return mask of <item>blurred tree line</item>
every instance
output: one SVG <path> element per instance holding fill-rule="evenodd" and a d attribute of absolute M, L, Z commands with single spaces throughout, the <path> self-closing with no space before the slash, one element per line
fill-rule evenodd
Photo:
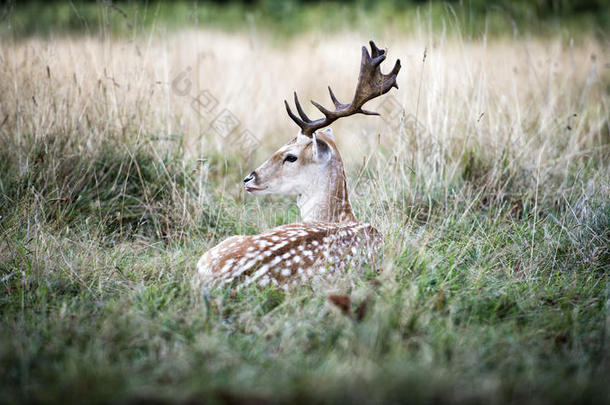
<path fill-rule="evenodd" d="M 390 4 L 396 8 L 407 7 L 415 5 L 421 6 L 430 3 L 446 3 L 450 5 L 456 5 L 465 7 L 475 12 L 483 13 L 490 9 L 495 8 L 522 10 L 529 10 L 537 15 L 541 17 L 551 15 L 564 15 L 574 13 L 589 12 L 593 13 L 607 9 L 609 2 L 606 0 L 496 0 L 494 1 L 482 0 L 384 0 L 380 1 L 374 0 L 342 0 L 335 3 L 348 3 L 365 8 L 369 8 L 377 6 L 381 3 Z M 286 0 L 240 0 L 236 2 L 252 5 L 261 6 L 264 8 L 282 8 L 282 3 L 286 3 Z M 321 0 L 289 0 L 289 2 L 302 4 L 329 3 L 329 1 Z M 224 1 L 218 0 L 208 0 L 219 3 L 225 3 Z"/>
<path fill-rule="evenodd" d="M 610 3 L 608 0 L 478 0 L 340 0 L 331 1 L 325 0 L 194 0 L 189 2 L 198 4 L 212 3 L 217 5 L 230 4 L 240 4 L 245 6 L 271 10 L 276 9 L 281 9 L 295 5 L 329 4 L 329 3 L 350 5 L 366 9 L 385 5 L 400 8 L 425 5 L 431 3 L 444 3 L 454 6 L 465 7 L 473 12 L 483 13 L 494 8 L 501 8 L 507 10 L 527 10 L 540 17 L 552 15 L 566 15 L 585 12 L 594 13 L 607 11 Z M 143 3 L 156 4 L 154 0 L 74 0 L 70 1 L 62 0 L 47 0 L 43 3 L 113 3 L 119 5 L 133 3 Z M 0 4 L 20 3 L 24 4 L 41 2 L 34 0 L 0 0 Z"/>
<path fill-rule="evenodd" d="M 149 0 L 0 0 L 0 34 L 10 33 L 16 36 L 57 32 L 86 32 L 93 33 L 101 29 L 114 34 L 123 34 L 145 29 L 152 25 L 153 20 L 160 20 L 169 28 L 182 28 L 189 25 L 215 27 L 237 30 L 243 29 L 245 20 L 262 28 L 282 31 L 287 34 L 296 34 L 322 26 L 325 31 L 344 28 L 357 28 L 363 24 L 375 26 L 394 23 L 407 29 L 414 24 L 416 13 L 424 13 L 435 24 L 455 20 L 466 35 L 500 34 L 528 31 L 544 34 L 558 29 L 575 33 L 589 31 L 607 38 L 610 16 L 609 0 L 448 0 L 441 1 L 427 0 L 355 0 L 335 1 L 313 0 L 183 0 L 171 1 Z"/>

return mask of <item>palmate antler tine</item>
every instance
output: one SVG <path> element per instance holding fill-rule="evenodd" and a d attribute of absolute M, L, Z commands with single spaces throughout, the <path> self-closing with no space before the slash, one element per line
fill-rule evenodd
<path fill-rule="evenodd" d="M 373 67 L 377 67 L 378 66 L 386 59 L 386 55 L 382 55 L 384 54 L 380 55 L 371 59 L 371 62 L 370 62 Z"/>
<path fill-rule="evenodd" d="M 379 50 L 373 41 L 369 41 L 370 47 L 371 45 L 372 57 L 374 58 L 378 57 L 377 56 L 385 54 L 387 52 L 383 49 Z"/>
<path fill-rule="evenodd" d="M 361 73 L 363 68 L 363 67 L 367 66 L 370 63 L 371 57 L 366 46 L 362 46 L 361 65 Z"/>
<path fill-rule="evenodd" d="M 384 88 L 389 88 L 394 87 L 398 90 L 398 86 L 396 80 L 396 75 L 392 75 L 383 85 Z"/>
<path fill-rule="evenodd" d="M 397 60 L 391 72 L 387 74 L 382 74 L 383 78 L 387 79 L 383 83 L 382 87 L 385 89 L 386 87 L 388 90 L 392 87 L 399 88 L 397 83 L 396 81 L 397 75 L 401 68 L 401 65 L 400 60 Z"/>
<path fill-rule="evenodd" d="M 401 63 L 399 58 L 395 63 L 395 64 L 391 72 L 389 74 L 398 76 L 397 75 L 399 72 L 401 68 Z"/>
<path fill-rule="evenodd" d="M 294 93 L 295 105 L 300 118 L 293 113 L 285 100 L 286 109 L 289 115 L 301 129 L 303 134 L 311 137 L 314 131 L 327 126 L 339 118 L 356 114 L 373 115 L 380 115 L 376 112 L 362 109 L 365 103 L 374 98 L 386 93 L 393 87 L 398 88 L 396 78 L 401 67 L 400 60 L 397 60 L 391 72 L 387 74 L 383 74 L 380 69 L 380 65 L 386 58 L 386 51 L 377 47 L 374 42 L 370 40 L 371 54 L 364 45 L 362 51 L 361 64 L 356 89 L 351 103 L 347 104 L 340 103 L 329 86 L 329 94 L 335 107 L 334 111 L 329 110 L 320 104 L 312 100 L 310 101 L 325 117 L 313 121 L 308 118 L 300 105 L 296 92 Z"/>

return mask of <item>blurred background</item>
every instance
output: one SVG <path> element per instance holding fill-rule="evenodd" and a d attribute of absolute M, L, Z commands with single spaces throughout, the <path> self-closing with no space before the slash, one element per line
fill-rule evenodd
<path fill-rule="evenodd" d="M 372 35 L 392 29 L 408 32 L 417 28 L 417 23 L 424 19 L 430 23 L 432 29 L 447 30 L 453 34 L 457 29 L 467 38 L 478 38 L 484 35 L 512 35 L 528 33 L 545 34 L 561 32 L 565 35 L 584 31 L 603 35 L 607 34 L 609 13 L 607 3 L 602 0 L 539 0 L 493 1 L 475 0 L 453 1 L 405 1 L 393 0 L 371 1 L 262 0 L 258 1 L 177 1 L 173 2 L 139 1 L 76 1 L 3 1 L 2 30 L 18 36 L 57 33 L 85 33 L 94 34 L 104 29 L 116 34 L 132 34 L 149 29 L 153 24 L 172 30 L 197 27 L 218 28 L 239 32 L 257 29 L 269 30 L 285 38 L 311 31 L 333 33 L 348 29 L 369 30 Z"/>
<path fill-rule="evenodd" d="M 608 403 L 610 246 L 610 6 L 603 0 L 421 1 L 92 1 L 0 1 L 0 403 L 402 403 L 406 398 L 415 403 Z M 318 291 L 305 286 L 287 294 L 275 290 L 217 291 L 194 290 L 191 283 L 197 260 L 205 251 L 231 235 L 260 233 L 272 227 L 301 220 L 293 197 L 252 198 L 243 191 L 241 179 L 298 132 L 282 105 L 296 90 L 309 117 L 320 116 L 308 99 L 330 107 L 328 84 L 343 103 L 352 100 L 363 46 L 371 40 L 389 53 L 381 68 L 385 73 L 400 59 L 399 87 L 365 105 L 382 117 L 352 116 L 331 125 L 345 164 L 352 205 L 359 220 L 373 224 L 385 237 L 383 265 L 377 269 L 361 263 Z M 342 313 L 325 299 L 328 292 L 349 295 L 360 315 Z"/>

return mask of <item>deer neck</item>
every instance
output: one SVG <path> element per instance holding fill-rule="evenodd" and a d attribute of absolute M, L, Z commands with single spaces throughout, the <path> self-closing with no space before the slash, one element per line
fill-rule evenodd
<path fill-rule="evenodd" d="M 311 186 L 297 197 L 297 203 L 301 213 L 301 217 L 304 222 L 311 222 L 318 221 L 323 222 L 342 223 L 357 222 L 352 210 L 349 199 L 345 173 L 341 162 L 331 162 L 317 177 L 318 181 L 313 182 Z"/>

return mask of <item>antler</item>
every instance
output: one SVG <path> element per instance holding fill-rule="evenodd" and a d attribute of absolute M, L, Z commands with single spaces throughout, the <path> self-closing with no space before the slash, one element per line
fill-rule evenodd
<path fill-rule="evenodd" d="M 360 113 L 367 115 L 379 115 L 378 113 L 362 109 L 362 107 L 367 101 L 386 93 L 393 87 L 399 89 L 395 79 L 401 68 L 400 59 L 397 60 L 390 74 L 381 74 L 380 65 L 386 58 L 385 50 L 377 48 L 373 41 L 369 41 L 372 51 L 370 55 L 366 47 L 362 46 L 362 55 L 360 71 L 356 90 L 352 102 L 348 104 L 343 104 L 338 101 L 330 87 L 328 87 L 331 99 L 336 108 L 332 112 L 313 100 L 311 102 L 325 117 L 315 120 L 310 120 L 301 107 L 296 92 L 294 94 L 294 99 L 299 118 L 292 112 L 286 100 L 285 105 L 288 114 L 301 129 L 303 134 L 312 137 L 313 132 L 330 124 L 340 118 Z"/>

